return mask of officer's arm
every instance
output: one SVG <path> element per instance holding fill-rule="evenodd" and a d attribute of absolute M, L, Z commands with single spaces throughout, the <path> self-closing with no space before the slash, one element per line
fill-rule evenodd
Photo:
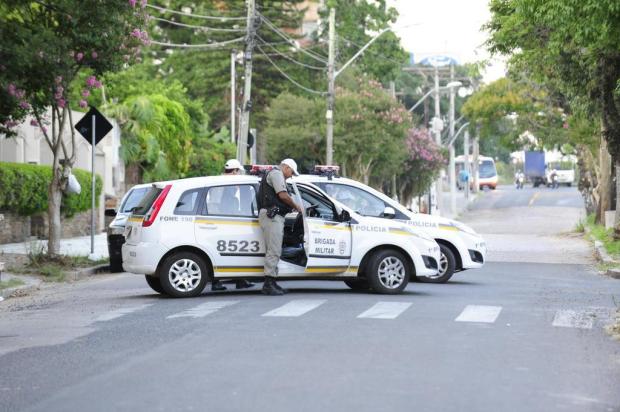
<path fill-rule="evenodd" d="M 298 212 L 303 213 L 303 209 L 298 205 L 297 205 L 286 191 L 282 191 L 277 194 L 279 199 L 284 203 L 293 209 L 297 210 Z"/>

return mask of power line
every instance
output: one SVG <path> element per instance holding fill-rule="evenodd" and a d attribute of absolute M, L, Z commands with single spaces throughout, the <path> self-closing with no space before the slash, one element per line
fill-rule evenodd
<path fill-rule="evenodd" d="M 263 45 L 267 45 L 268 46 L 278 55 L 300 66 L 311 69 L 316 70 L 323 71 L 327 68 L 325 66 L 321 67 L 309 65 L 299 61 L 281 52 L 274 47 L 270 45 L 261 37 L 257 35 L 258 39 L 262 42 Z"/>
<path fill-rule="evenodd" d="M 161 46 L 170 47 L 184 48 L 195 49 L 208 49 L 217 48 L 221 46 L 224 46 L 242 41 L 246 38 L 244 37 L 238 37 L 240 38 L 233 39 L 226 41 L 213 43 L 203 44 L 185 44 L 167 43 L 151 40 L 150 43 Z"/>
<path fill-rule="evenodd" d="M 282 76 L 283 76 L 292 83 L 305 91 L 314 94 L 323 95 L 327 94 L 324 92 L 315 90 L 307 87 L 301 84 L 295 80 L 282 70 L 264 51 L 258 44 L 257 47 L 261 53 L 271 64 L 275 69 L 279 71 Z"/>
<path fill-rule="evenodd" d="M 199 15 L 191 13 L 187 13 L 180 11 L 169 9 L 162 7 L 156 6 L 149 4 L 145 6 L 162 12 L 180 15 L 184 16 L 197 18 L 211 20 L 227 21 L 230 20 L 245 20 L 245 17 L 240 17 L 232 16 L 234 17 L 221 16 L 217 16 Z"/>
<path fill-rule="evenodd" d="M 222 28 L 202 26 L 198 25 L 194 25 L 182 23 L 171 20 L 156 17 L 152 17 L 152 19 L 170 24 L 176 26 L 188 28 L 197 29 L 207 32 L 208 31 L 233 32 L 244 32 L 246 28 L 240 29 L 242 28 L 236 29 Z"/>
<path fill-rule="evenodd" d="M 262 22 L 263 20 L 270 29 L 292 45 L 296 47 L 296 49 L 314 59 L 322 63 L 326 63 L 325 59 L 303 48 L 298 47 L 298 46 L 294 40 L 280 30 L 263 15 L 258 13 L 260 15 Z"/>

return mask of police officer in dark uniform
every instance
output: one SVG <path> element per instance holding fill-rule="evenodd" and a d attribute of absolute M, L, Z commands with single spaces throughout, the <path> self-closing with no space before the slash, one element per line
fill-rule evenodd
<path fill-rule="evenodd" d="M 281 295 L 287 292 L 275 282 L 277 275 L 277 266 L 281 256 L 285 215 L 294 209 L 303 214 L 303 208 L 296 204 L 288 193 L 285 180 L 294 175 L 298 175 L 296 162 L 292 159 L 285 159 L 281 163 L 279 168 L 274 168 L 262 178 L 257 196 L 257 200 L 259 212 L 259 223 L 263 231 L 266 248 L 264 270 L 265 278 L 262 293 L 266 295 Z"/>

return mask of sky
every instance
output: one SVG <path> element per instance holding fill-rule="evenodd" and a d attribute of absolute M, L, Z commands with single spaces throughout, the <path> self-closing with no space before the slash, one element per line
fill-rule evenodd
<path fill-rule="evenodd" d="M 425 57 L 433 55 L 446 55 L 454 58 L 460 63 L 468 63 L 487 59 L 491 59 L 489 66 L 484 73 L 484 82 L 488 83 L 505 75 L 505 63 L 503 58 L 491 58 L 483 44 L 489 35 L 481 29 L 482 25 L 490 19 L 490 13 L 488 7 L 489 0 L 387 0 L 388 5 L 396 8 L 399 13 L 399 20 L 393 25 L 394 30 L 401 39 L 403 47 L 409 52 L 413 52 L 415 61 L 418 62 Z"/>

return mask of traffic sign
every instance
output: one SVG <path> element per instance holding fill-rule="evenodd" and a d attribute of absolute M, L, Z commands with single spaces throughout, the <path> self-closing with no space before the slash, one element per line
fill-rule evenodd
<path fill-rule="evenodd" d="M 455 59 L 449 56 L 437 55 L 427 57 L 420 62 L 420 64 L 425 65 L 429 65 L 435 67 L 441 67 L 449 65 L 457 65 L 458 63 Z"/>
<path fill-rule="evenodd" d="M 91 108 L 74 127 L 85 139 L 88 143 L 92 144 L 92 117 L 95 116 L 95 145 L 99 143 L 113 127 L 111 123 L 94 107 Z"/>

